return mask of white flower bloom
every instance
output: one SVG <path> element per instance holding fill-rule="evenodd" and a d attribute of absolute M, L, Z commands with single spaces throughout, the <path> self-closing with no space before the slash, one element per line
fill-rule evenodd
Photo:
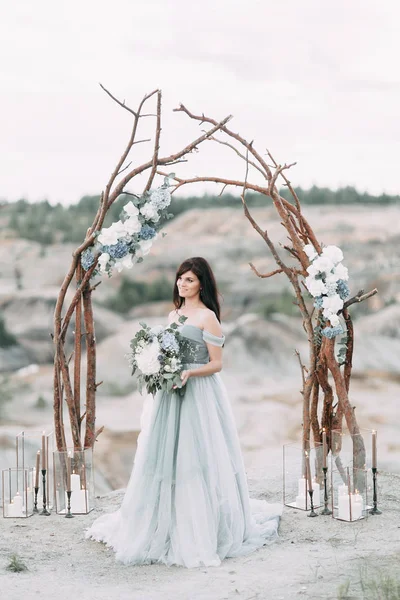
<path fill-rule="evenodd" d="M 138 216 L 139 214 L 139 209 L 134 205 L 132 201 L 129 201 L 124 207 L 124 211 L 131 217 Z"/>
<path fill-rule="evenodd" d="M 141 207 L 140 212 L 145 218 L 146 220 L 150 220 L 154 222 L 158 221 L 160 217 L 158 213 L 157 209 L 150 201 L 143 206 Z"/>
<path fill-rule="evenodd" d="M 153 240 L 143 240 L 139 242 L 139 247 L 136 251 L 136 257 L 139 258 L 146 256 L 150 251 L 152 244 Z"/>
<path fill-rule="evenodd" d="M 312 264 L 307 268 L 307 271 L 312 278 L 316 278 L 315 277 L 319 272 L 317 268 Z"/>
<path fill-rule="evenodd" d="M 172 358 L 171 360 L 170 367 L 172 373 L 176 372 L 178 368 L 178 362 L 176 358 Z"/>
<path fill-rule="evenodd" d="M 322 302 L 322 306 L 324 310 L 324 317 L 325 315 L 325 310 L 330 312 L 333 314 L 337 314 L 337 312 L 343 308 L 343 301 L 338 294 L 335 294 L 331 296 L 324 297 Z"/>
<path fill-rule="evenodd" d="M 313 245 L 311 244 L 306 244 L 303 249 L 306 254 L 310 260 L 310 261 L 317 257 L 317 253 Z"/>
<path fill-rule="evenodd" d="M 317 297 L 325 293 L 326 289 L 325 285 L 322 280 L 318 279 L 319 280 L 313 279 L 315 278 L 310 276 L 305 279 L 305 284 L 308 290 L 313 297 Z"/>
<path fill-rule="evenodd" d="M 110 256 L 107 252 L 103 253 L 99 256 L 98 262 L 100 269 L 101 272 L 105 272 L 107 263 L 110 259 Z"/>
<path fill-rule="evenodd" d="M 120 272 L 125 268 L 130 269 L 132 268 L 134 264 L 133 257 L 132 255 L 128 253 L 128 254 L 123 257 L 123 258 L 119 259 L 115 262 L 115 266 L 118 272 Z"/>
<path fill-rule="evenodd" d="M 339 263 L 343 260 L 343 253 L 339 247 L 332 245 L 330 245 L 322 249 L 322 256 L 323 256 L 330 259 L 333 263 L 335 265 Z"/>
<path fill-rule="evenodd" d="M 340 321 L 338 315 L 334 314 L 331 314 L 329 317 L 329 321 L 330 319 L 331 326 L 335 327 L 335 326 L 339 325 Z"/>
<path fill-rule="evenodd" d="M 347 268 L 342 265 L 344 264 L 339 263 L 334 269 L 334 273 L 337 277 L 339 279 L 346 281 L 349 279 L 348 270 Z"/>
<path fill-rule="evenodd" d="M 114 223 L 109 227 L 102 229 L 100 234 L 98 237 L 98 241 L 103 245 L 112 245 L 116 244 L 121 237 L 125 235 L 125 230 L 123 221 L 118 221 Z"/>
<path fill-rule="evenodd" d="M 157 340 L 155 338 L 152 343 L 147 344 L 140 352 L 135 354 L 136 363 L 140 371 L 145 375 L 153 375 L 158 373 L 161 369 L 161 365 L 158 358 L 160 351 L 160 346 Z"/>
<path fill-rule="evenodd" d="M 158 210 L 163 209 L 170 205 L 171 201 L 171 195 L 170 191 L 166 188 L 161 187 L 155 190 L 151 193 L 150 197 L 150 201 Z"/>
<path fill-rule="evenodd" d="M 326 290 L 326 294 L 329 296 L 331 296 L 337 293 L 337 283 L 335 282 L 327 282 L 326 280 L 325 284 Z"/>
<path fill-rule="evenodd" d="M 141 224 L 137 216 L 134 216 L 129 218 L 123 223 L 124 227 L 124 232 L 131 236 L 136 233 L 139 233 L 141 229 Z"/>
<path fill-rule="evenodd" d="M 167 372 L 171 372 L 171 367 L 169 365 L 165 365 L 164 369 L 166 373 Z"/>
<path fill-rule="evenodd" d="M 314 260 L 312 266 L 313 266 L 319 271 L 317 272 L 323 272 L 328 273 L 334 268 L 334 264 L 330 258 L 322 255 L 320 256 Z"/>
<path fill-rule="evenodd" d="M 331 285 L 329 284 L 334 284 L 341 278 L 337 275 L 336 271 L 336 268 L 334 268 L 332 272 L 328 273 L 325 279 L 326 284 Z"/>
<path fill-rule="evenodd" d="M 111 230 L 111 228 L 103 228 L 100 233 L 98 237 L 98 241 L 103 245 L 113 245 L 117 243 L 120 236 L 119 235 L 116 231 Z"/>

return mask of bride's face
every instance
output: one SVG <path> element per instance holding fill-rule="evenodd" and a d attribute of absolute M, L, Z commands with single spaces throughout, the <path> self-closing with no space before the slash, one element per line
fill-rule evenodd
<path fill-rule="evenodd" d="M 200 282 L 198 278 L 192 271 L 188 271 L 180 276 L 177 281 L 178 290 L 180 297 L 185 298 L 193 298 L 199 295 L 200 291 Z"/>

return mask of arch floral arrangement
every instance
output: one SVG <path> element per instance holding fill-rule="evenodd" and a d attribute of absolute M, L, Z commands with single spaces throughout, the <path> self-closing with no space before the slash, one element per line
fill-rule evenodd
<path fill-rule="evenodd" d="M 163 185 L 153 189 L 153 184 L 158 169 L 187 161 L 187 157 L 231 119 L 230 115 L 204 131 L 184 147 L 169 156 L 160 156 L 161 122 L 162 112 L 161 108 L 162 96 L 159 89 L 144 96 L 135 111 L 101 85 L 108 96 L 127 113 L 132 123 L 128 141 L 101 194 L 97 212 L 83 242 L 73 251 L 71 263 L 60 288 L 54 314 L 54 327 L 52 336 L 54 347 L 54 373 L 53 377 L 55 437 L 58 451 L 64 451 L 72 445 L 76 451 L 92 447 L 104 426 L 96 428 L 96 392 L 101 382 L 96 382 L 96 342 L 92 294 L 100 282 L 92 284 L 92 276 L 107 274 L 111 276 L 114 268 L 118 271 L 131 268 L 146 257 L 166 220 L 173 217 L 168 211 L 171 200 L 170 185 L 171 175 L 165 174 Z M 104 227 L 104 221 L 111 206 L 122 194 L 132 198 L 123 208 L 119 220 L 108 227 Z M 152 143 L 152 152 L 150 158 L 134 166 L 128 157 L 136 144 Z M 138 132 L 143 118 L 155 118 L 154 139 L 138 139 Z M 142 194 L 136 195 L 125 188 L 140 175 L 148 175 Z M 156 110 L 144 111 L 151 100 L 156 100 Z M 82 352 L 86 352 L 86 373 L 82 372 Z M 67 303 L 67 292 L 71 291 L 75 281 L 75 288 L 72 292 L 72 297 Z M 66 429 L 65 408 L 68 412 L 69 427 Z M 73 443 L 67 441 L 69 430 Z M 85 397 L 81 398 L 82 387 Z"/>

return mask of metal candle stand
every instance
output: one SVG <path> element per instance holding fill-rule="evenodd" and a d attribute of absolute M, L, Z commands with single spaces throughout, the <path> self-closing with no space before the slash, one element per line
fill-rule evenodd
<path fill-rule="evenodd" d="M 34 490 L 34 506 L 33 511 L 34 513 L 38 513 L 39 511 L 37 507 L 38 497 L 38 495 L 39 487 L 35 487 Z"/>
<path fill-rule="evenodd" d="M 332 515 L 332 511 L 328 508 L 328 500 L 327 479 L 327 473 L 328 469 L 327 467 L 323 467 L 324 481 L 324 508 L 321 512 L 320 514 L 323 515 Z"/>
<path fill-rule="evenodd" d="M 312 489 L 308 490 L 308 491 L 310 498 L 310 502 L 311 508 L 310 513 L 306 516 L 311 517 L 316 517 L 319 515 L 314 511 L 313 496 L 314 490 Z"/>
<path fill-rule="evenodd" d="M 373 479 L 373 508 L 369 510 L 369 514 L 374 515 L 378 515 L 382 514 L 382 511 L 377 508 L 377 469 L 376 467 L 372 467 Z"/>
<path fill-rule="evenodd" d="M 42 475 L 43 491 L 43 510 L 38 514 L 48 516 L 50 515 L 50 513 L 47 509 L 46 489 L 46 469 L 42 469 L 41 471 Z"/>
<path fill-rule="evenodd" d="M 73 518 L 74 516 L 71 512 L 71 497 L 72 491 L 68 491 L 66 492 L 67 496 L 67 511 L 65 515 L 65 518 Z"/>

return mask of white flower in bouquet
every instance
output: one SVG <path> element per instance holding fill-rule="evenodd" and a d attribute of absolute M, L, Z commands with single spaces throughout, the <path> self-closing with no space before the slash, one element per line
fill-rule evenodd
<path fill-rule="evenodd" d="M 340 310 L 343 308 L 343 301 L 338 294 L 333 294 L 335 295 L 324 297 L 322 301 L 322 306 L 324 310 L 324 317 L 325 315 L 325 310 L 328 314 L 328 312 L 335 314 Z"/>
<path fill-rule="evenodd" d="M 118 260 L 115 262 L 115 266 L 118 272 L 120 272 L 125 268 L 130 269 L 133 267 L 134 263 L 133 256 L 130 254 L 126 254 L 123 258 Z"/>
<path fill-rule="evenodd" d="M 131 236 L 136 233 L 139 233 L 141 229 L 141 224 L 137 216 L 132 216 L 127 219 L 123 224 L 124 228 L 124 232 L 130 236 Z"/>
<path fill-rule="evenodd" d="M 319 272 L 323 273 L 327 273 L 331 271 L 333 269 L 334 265 L 334 264 L 330 257 L 321 255 L 315 259 L 312 264 L 312 266 L 316 268 Z"/>
<path fill-rule="evenodd" d="M 306 244 L 303 249 L 311 262 L 317 256 L 317 252 L 312 244 Z"/>
<path fill-rule="evenodd" d="M 334 274 L 340 279 L 344 281 L 346 281 L 349 279 L 348 270 L 344 265 L 340 263 L 334 268 Z"/>
<path fill-rule="evenodd" d="M 316 278 L 315 277 L 319 272 L 317 268 L 312 264 L 308 266 L 306 270 L 312 278 Z"/>
<path fill-rule="evenodd" d="M 110 259 L 110 256 L 107 252 L 103 253 L 99 256 L 98 261 L 99 267 L 101 272 L 105 272 L 107 264 L 108 263 Z"/>
<path fill-rule="evenodd" d="M 310 276 L 306 278 L 305 283 L 308 290 L 313 297 L 317 297 L 321 295 L 326 292 L 326 288 L 324 282 L 320 279 L 314 279 L 314 277 Z"/>
<path fill-rule="evenodd" d="M 175 358 L 172 358 L 170 364 L 170 369 L 172 373 L 176 372 L 178 369 L 180 365 L 179 361 Z"/>
<path fill-rule="evenodd" d="M 134 217 L 139 215 L 139 209 L 134 205 L 132 201 L 130 201 L 124 206 L 124 210 L 129 216 L 130 217 Z"/>
<path fill-rule="evenodd" d="M 156 206 L 155 206 L 150 202 L 145 203 L 140 209 L 140 213 L 144 216 L 146 220 L 150 220 L 154 222 L 157 222 L 160 218 Z"/>
<path fill-rule="evenodd" d="M 145 375 L 153 375 L 159 373 L 161 368 L 161 364 L 158 359 L 160 352 L 160 345 L 155 337 L 153 342 L 146 345 L 140 352 L 135 354 L 136 363 L 140 371 Z"/>
<path fill-rule="evenodd" d="M 324 247 L 322 251 L 322 256 L 327 258 L 332 261 L 333 264 L 336 265 L 342 261 L 344 257 L 343 258 L 343 253 L 340 248 L 334 245 L 329 245 L 325 247 Z"/>

